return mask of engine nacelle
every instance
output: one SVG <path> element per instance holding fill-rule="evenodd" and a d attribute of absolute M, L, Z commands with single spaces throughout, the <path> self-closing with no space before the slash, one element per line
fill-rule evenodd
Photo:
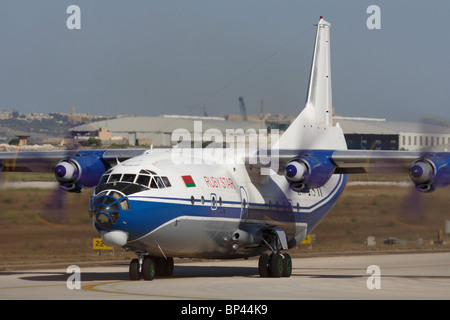
<path fill-rule="evenodd" d="M 334 172 L 335 167 L 326 154 L 314 155 L 304 154 L 290 161 L 285 168 L 285 176 L 290 185 L 291 189 L 297 192 L 307 192 L 313 188 L 318 188 L 324 185 L 331 177 Z"/>
<path fill-rule="evenodd" d="M 411 179 L 415 185 L 416 189 L 421 192 L 432 192 L 438 187 L 446 186 L 450 184 L 450 168 L 448 165 L 448 159 L 444 159 L 443 157 L 438 154 L 431 154 L 418 159 L 410 166 L 409 170 L 409 174 Z"/>
<path fill-rule="evenodd" d="M 105 165 L 101 159 L 97 157 L 87 156 L 82 156 L 74 158 L 67 158 L 59 161 L 54 170 L 56 178 L 60 184 L 61 188 L 69 192 L 80 192 L 83 187 L 94 187 L 98 182 L 101 177 L 106 170 Z"/>

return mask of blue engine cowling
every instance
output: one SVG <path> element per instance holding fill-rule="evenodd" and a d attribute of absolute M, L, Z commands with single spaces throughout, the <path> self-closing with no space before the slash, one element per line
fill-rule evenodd
<path fill-rule="evenodd" d="M 328 153 L 316 151 L 312 154 L 303 154 L 289 161 L 284 170 L 285 176 L 290 185 L 291 189 L 297 192 L 308 192 L 310 189 L 322 187 L 331 177 L 334 172 L 335 167 L 333 163 L 330 161 Z"/>
<path fill-rule="evenodd" d="M 450 184 L 450 172 L 449 159 L 445 158 L 443 154 L 428 154 L 416 160 L 409 168 L 409 174 L 411 179 L 415 185 L 416 189 L 421 192 L 432 192 L 438 187 L 446 186 Z"/>
<path fill-rule="evenodd" d="M 80 192 L 83 187 L 95 187 L 106 169 L 104 162 L 98 156 L 80 156 L 78 157 L 66 158 L 59 161 L 54 170 L 56 178 L 60 184 L 61 188 L 69 192 Z"/>

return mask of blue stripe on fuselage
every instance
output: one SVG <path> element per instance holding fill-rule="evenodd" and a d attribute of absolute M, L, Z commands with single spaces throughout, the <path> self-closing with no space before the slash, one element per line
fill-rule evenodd
<path fill-rule="evenodd" d="M 241 216 L 241 211 L 240 202 L 236 201 L 223 201 L 222 206 L 218 205 L 216 210 L 211 210 L 211 200 L 206 200 L 202 206 L 200 200 L 196 199 L 193 206 L 190 198 L 157 197 L 151 196 L 129 196 L 128 199 L 130 207 L 130 211 L 122 211 L 121 215 L 116 223 L 110 227 L 100 228 L 107 231 L 114 230 L 121 230 L 126 231 L 129 235 L 129 242 L 140 238 L 164 224 L 181 216 L 204 217 L 213 219 L 216 218 L 225 218 L 236 219 L 237 225 Z M 249 220 L 255 221 L 255 219 L 275 224 L 279 223 L 281 224 L 308 223 L 308 234 L 324 218 L 334 205 L 341 195 L 345 187 L 347 179 L 347 175 L 341 175 L 338 182 L 332 191 L 323 199 L 313 205 L 306 207 L 301 207 L 300 212 L 296 212 L 296 209 L 291 206 L 270 210 L 268 205 L 264 203 L 249 203 L 249 210 L 248 214 Z M 302 212 L 302 210 L 310 210 L 314 210 L 310 212 Z"/>
<path fill-rule="evenodd" d="M 126 212 L 122 212 L 120 219 L 113 227 L 126 231 L 129 235 L 129 241 L 137 239 L 149 233 L 164 224 L 181 216 L 203 217 L 207 217 L 212 219 L 217 218 L 230 218 L 238 220 L 240 217 L 240 207 L 232 207 L 218 206 L 216 210 L 211 210 L 210 201 L 205 201 L 204 205 L 195 203 L 193 206 L 190 199 L 159 197 L 133 196 L 129 197 L 130 211 Z M 179 203 L 171 203 L 166 201 L 175 201 Z"/>

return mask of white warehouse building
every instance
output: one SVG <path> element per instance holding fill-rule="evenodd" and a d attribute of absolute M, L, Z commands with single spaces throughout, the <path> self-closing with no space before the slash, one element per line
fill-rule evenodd
<path fill-rule="evenodd" d="M 148 116 L 120 118 L 109 120 L 94 122 L 69 129 L 73 138 L 84 139 L 91 137 L 101 138 L 103 144 L 124 143 L 134 146 L 170 147 L 177 143 L 172 135 L 175 130 L 184 129 L 191 133 L 195 140 L 194 131 L 200 129 L 203 133 L 209 129 L 217 129 L 225 135 L 227 130 L 235 131 L 241 129 L 245 132 L 250 129 L 254 129 L 257 133 L 259 129 L 277 129 L 277 120 L 263 121 L 258 122 L 237 120 L 227 120 L 221 117 L 205 117 L 166 115 L 152 117 Z M 450 127 L 445 125 L 390 121 L 385 119 L 357 118 L 334 116 L 335 124 L 340 125 L 344 132 L 349 149 L 400 150 L 407 150 L 412 151 L 430 149 L 437 151 L 450 151 Z M 286 127 L 286 120 L 279 121 L 280 135 Z"/>
<path fill-rule="evenodd" d="M 254 129 L 257 133 L 259 129 L 265 129 L 264 123 L 245 121 L 226 120 L 220 117 L 203 117 L 189 116 L 164 115 L 152 117 L 148 116 L 119 118 L 115 119 L 89 123 L 69 129 L 73 138 L 82 140 L 91 137 L 95 137 L 101 139 L 103 144 L 119 143 L 125 143 L 134 146 L 139 146 L 170 147 L 177 143 L 176 129 L 180 132 L 187 132 L 191 133 L 191 142 L 199 139 L 198 135 L 193 135 L 194 131 L 203 133 L 209 129 L 214 129 L 225 137 L 226 131 L 233 132 L 241 132 L 244 134 L 250 129 Z"/>
<path fill-rule="evenodd" d="M 441 125 L 425 123 L 390 121 L 383 119 L 357 118 L 341 117 L 335 117 L 335 122 L 339 122 L 344 131 L 349 149 L 372 149 L 417 151 L 424 150 L 446 151 L 450 150 L 450 127 L 446 125 Z M 358 136 L 364 142 L 359 145 Z M 352 138 L 357 141 L 351 141 Z"/>

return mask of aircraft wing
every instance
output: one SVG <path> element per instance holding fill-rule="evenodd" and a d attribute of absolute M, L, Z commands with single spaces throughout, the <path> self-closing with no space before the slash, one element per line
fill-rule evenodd
<path fill-rule="evenodd" d="M 294 190 L 301 192 L 324 185 L 333 174 L 350 174 L 365 173 L 370 174 L 385 173 L 401 173 L 408 174 L 418 190 L 424 192 L 432 191 L 437 187 L 450 185 L 450 152 L 431 152 L 425 151 L 421 152 L 376 150 L 276 150 L 269 153 L 258 153 L 246 159 L 249 170 L 256 169 L 270 168 L 286 177 Z"/>
<path fill-rule="evenodd" d="M 100 159 L 106 164 L 110 165 L 117 162 L 117 160 L 122 161 L 142 154 L 147 150 L 143 149 L 113 149 L 111 150 L 63 150 L 41 151 L 24 151 L 0 152 L 0 172 L 10 171 L 19 172 L 53 172 L 59 161 L 70 158 L 75 158 L 73 159 L 89 157 Z"/>
<path fill-rule="evenodd" d="M 59 182 L 61 188 L 69 192 L 80 192 L 83 187 L 92 187 L 96 186 L 101 177 L 108 169 L 119 161 L 123 161 L 130 158 L 143 154 L 147 149 L 116 149 L 112 150 L 76 150 L 34 151 L 0 152 L 0 172 L 54 172 L 56 180 Z"/>
<path fill-rule="evenodd" d="M 414 162 L 416 160 L 422 157 L 423 152 L 393 151 L 371 150 L 346 150 L 342 151 L 334 151 L 330 158 L 336 166 L 335 173 L 342 173 L 346 174 L 359 173 L 408 173 L 408 170 Z"/>
<path fill-rule="evenodd" d="M 261 154 L 259 153 L 246 159 L 246 162 L 254 168 L 273 167 L 273 162 L 278 160 L 277 173 L 282 173 L 288 163 L 302 157 L 324 157 L 328 159 L 333 163 L 335 168 L 334 173 L 341 174 L 370 173 L 401 173 L 408 169 L 414 161 L 420 158 L 425 153 L 421 152 L 397 151 L 369 150 L 279 150 L 275 153 Z"/>

